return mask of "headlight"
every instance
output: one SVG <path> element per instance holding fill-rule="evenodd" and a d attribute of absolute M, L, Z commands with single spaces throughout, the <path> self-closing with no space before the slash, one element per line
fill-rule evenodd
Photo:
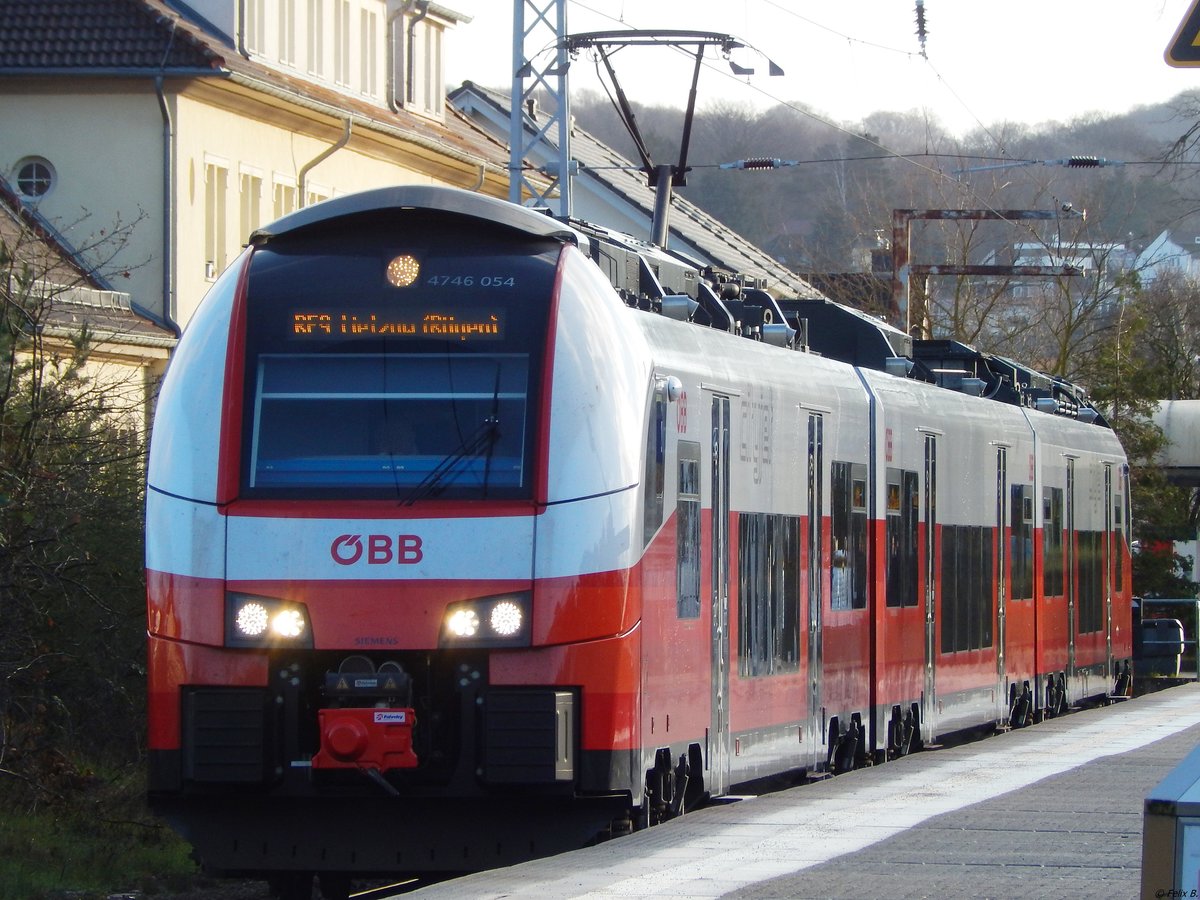
<path fill-rule="evenodd" d="M 443 622 L 440 645 L 444 647 L 464 646 L 481 647 L 528 646 L 530 642 L 530 599 L 528 594 L 514 594 L 457 602 L 447 607 Z"/>
<path fill-rule="evenodd" d="M 229 592 L 226 596 L 225 645 L 233 647 L 258 647 L 281 646 L 312 647 L 312 638 L 306 610 L 303 604 L 277 599 Z"/>

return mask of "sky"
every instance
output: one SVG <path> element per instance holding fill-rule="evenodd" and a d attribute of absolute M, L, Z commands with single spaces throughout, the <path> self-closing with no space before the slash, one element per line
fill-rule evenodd
<path fill-rule="evenodd" d="M 927 30 L 923 56 L 917 34 L 914 0 L 580 0 L 568 2 L 567 31 L 573 33 L 626 29 L 685 29 L 729 33 L 748 46 L 733 53 L 733 62 L 757 69 L 754 76 L 737 78 L 711 48 L 699 80 L 698 107 L 724 101 L 763 110 L 780 102 L 798 102 L 838 124 L 853 124 L 874 111 L 926 111 L 955 135 L 1004 121 L 1029 123 L 1063 122 L 1092 113 L 1121 114 L 1137 106 L 1165 101 L 1186 89 L 1200 88 L 1200 68 L 1174 68 L 1163 57 L 1195 0 L 923 0 Z M 441 0 L 441 4 L 474 17 L 447 36 L 447 82 L 451 89 L 467 79 L 491 87 L 511 87 L 513 0 Z M 693 64 L 679 52 L 660 48 L 626 47 L 612 59 L 620 82 L 631 101 L 685 107 Z M 593 61 L 585 51 L 570 66 L 570 93 L 600 89 Z M 532 32 L 529 47 L 553 38 L 547 27 Z M 767 59 L 784 69 L 784 76 L 768 77 Z M 547 7 L 551 0 L 532 0 L 534 9 Z M 526 6 L 527 29 L 534 17 Z"/>

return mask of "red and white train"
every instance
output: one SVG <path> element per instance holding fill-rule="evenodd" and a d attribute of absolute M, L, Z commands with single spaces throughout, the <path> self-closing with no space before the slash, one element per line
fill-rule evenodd
<path fill-rule="evenodd" d="M 744 782 L 788 771 L 831 772 L 886 760 L 950 732 L 997 724 L 1021 725 L 1126 684 L 1131 650 L 1128 474 L 1115 434 L 1070 386 L 951 342 L 921 342 L 826 302 L 781 303 L 752 285 L 721 280 L 657 248 L 460 190 L 405 186 L 334 199 L 266 227 L 213 287 L 182 339 L 159 397 L 150 458 L 147 529 L 151 799 L 217 871 L 274 875 L 286 891 L 320 873 L 331 896 L 343 892 L 349 874 L 476 870 L 582 845 L 600 834 L 668 817 Z"/>

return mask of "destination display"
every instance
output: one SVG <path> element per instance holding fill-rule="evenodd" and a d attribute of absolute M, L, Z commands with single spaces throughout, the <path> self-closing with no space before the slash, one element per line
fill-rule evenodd
<path fill-rule="evenodd" d="M 290 313 L 290 337 L 297 339 L 366 338 L 456 339 L 462 341 L 499 340 L 504 339 L 504 313 L 500 310 L 445 310 L 423 312 L 408 310 L 356 308 L 352 309 L 297 309 Z"/>

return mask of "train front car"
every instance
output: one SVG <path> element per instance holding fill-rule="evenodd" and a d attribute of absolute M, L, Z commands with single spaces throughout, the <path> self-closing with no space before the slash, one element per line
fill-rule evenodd
<path fill-rule="evenodd" d="M 639 609 L 627 529 L 642 509 L 638 495 L 649 367 L 639 335 L 616 327 L 622 305 L 565 227 L 546 216 L 476 195 L 429 188 L 396 188 L 342 198 L 289 216 L 263 232 L 214 286 L 181 342 L 159 400 L 150 461 L 147 533 L 151 800 L 218 872 L 273 875 L 299 885 L 316 870 L 333 882 L 351 873 L 478 870 L 582 845 L 642 799 L 637 739 Z"/>

